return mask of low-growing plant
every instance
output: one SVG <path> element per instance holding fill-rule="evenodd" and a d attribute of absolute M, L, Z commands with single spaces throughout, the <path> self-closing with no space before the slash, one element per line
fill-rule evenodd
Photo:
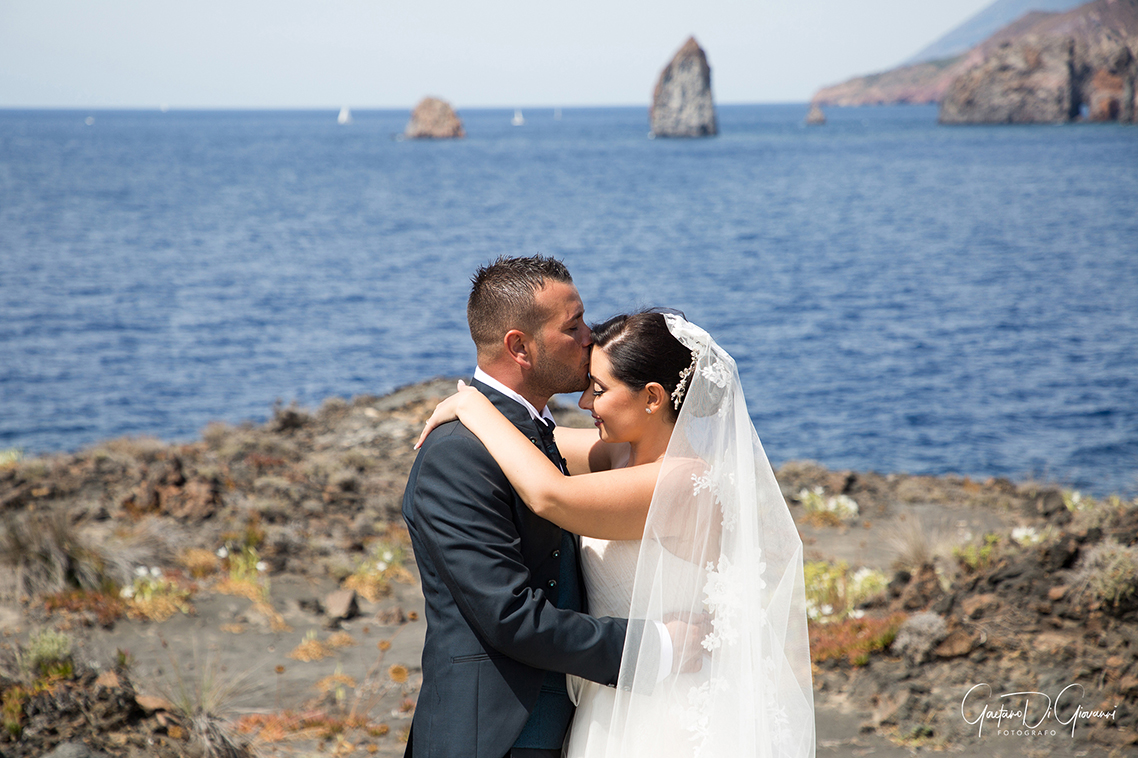
<path fill-rule="evenodd" d="M 858 618 L 861 614 L 857 606 L 885 590 L 888 580 L 884 573 L 864 566 L 851 574 L 848 564 L 842 561 L 835 564 L 824 561 L 809 561 L 804 564 L 804 575 L 806 590 L 806 608 L 808 619 L 815 622 L 826 623 L 840 620 L 849 617 Z"/>
<path fill-rule="evenodd" d="M 138 567 L 132 584 L 122 589 L 120 594 L 127 604 L 128 614 L 134 618 L 156 621 L 164 621 L 179 612 L 189 615 L 195 612 L 189 598 L 193 595 L 190 590 L 165 577 L 158 567 Z"/>
<path fill-rule="evenodd" d="M 352 589 L 371 602 L 375 602 L 391 592 L 390 581 L 413 583 L 413 577 L 405 566 L 406 554 L 403 546 L 389 539 L 380 539 L 373 544 L 369 553 L 357 563 L 351 574 L 343 580 L 342 586 L 347 589 Z"/>
<path fill-rule="evenodd" d="M 826 624 L 810 624 L 810 647 L 812 660 L 816 663 L 837 659 L 846 658 L 853 666 L 867 665 L 872 654 L 887 649 L 892 643 L 907 616 L 903 612 L 882 618 L 850 618 Z"/>
<path fill-rule="evenodd" d="M 1098 504 L 1093 498 L 1085 497 L 1078 490 L 1064 490 L 1062 494 L 1064 504 L 1068 511 L 1075 513 L 1094 510 Z"/>
<path fill-rule="evenodd" d="M 48 613 L 60 612 L 81 614 L 86 613 L 92 614 L 96 623 L 102 627 L 110 627 L 127 612 L 127 604 L 115 589 L 109 587 L 102 590 L 71 589 L 49 595 L 44 598 L 44 606 Z"/>
<path fill-rule="evenodd" d="M 856 519 L 859 514 L 858 503 L 848 496 L 843 494 L 827 497 L 824 490 L 820 485 L 810 489 L 804 488 L 800 491 L 797 498 L 807 512 L 809 520 L 816 525 L 840 525 L 846 521 Z"/>
<path fill-rule="evenodd" d="M 1084 585 L 1098 600 L 1116 607 L 1133 596 L 1138 592 L 1138 546 L 1124 546 L 1113 540 L 1104 540 L 1091 549 L 1084 558 L 1080 572 Z"/>
<path fill-rule="evenodd" d="M 222 560 L 222 564 L 227 571 L 227 576 L 217 586 L 217 590 L 223 593 L 241 596 L 260 602 L 268 602 L 270 594 L 271 582 L 267 574 L 268 564 L 262 560 L 256 548 L 246 545 L 234 550 L 222 546 L 217 552 L 217 556 Z"/>
<path fill-rule="evenodd" d="M 8 736 L 14 740 L 18 740 L 22 734 L 23 725 L 24 707 L 30 694 L 24 686 L 14 685 L 5 689 L 0 700 L 0 725 Z"/>
<path fill-rule="evenodd" d="M 20 667 L 25 675 L 33 679 L 67 679 L 74 673 L 74 665 L 72 657 L 73 641 L 67 634 L 50 629 L 43 629 L 30 637 L 27 645 L 20 654 Z"/>
<path fill-rule="evenodd" d="M 23 451 L 19 448 L 9 448 L 0 450 L 0 470 L 13 467 L 24 459 Z"/>
<path fill-rule="evenodd" d="M 995 563 L 998 557 L 1001 538 L 997 533 L 986 533 L 980 543 L 973 542 L 953 549 L 953 555 L 963 569 L 973 572 L 979 572 L 985 570 Z"/>
<path fill-rule="evenodd" d="M 1042 533 L 1030 526 L 1021 526 L 1013 529 L 1010 536 L 1011 540 L 1022 547 L 1030 547 L 1041 543 L 1050 535 L 1050 529 L 1045 529 Z"/>

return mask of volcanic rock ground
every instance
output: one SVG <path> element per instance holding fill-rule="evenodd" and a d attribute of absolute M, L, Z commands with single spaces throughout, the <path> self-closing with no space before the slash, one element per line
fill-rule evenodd
<path fill-rule="evenodd" d="M 39 629 L 60 629 L 75 639 L 75 675 L 38 692 L 25 703 L 20 739 L 0 735 L 0 756 L 41 756 L 61 747 L 83 756 L 80 745 L 107 756 L 201 755 L 202 735 L 230 734 L 238 755 L 401 755 L 421 677 L 418 666 L 424 633 L 423 602 L 398 510 L 420 425 L 453 381 L 437 380 L 378 397 L 331 399 L 316 411 L 278 407 L 265 425 L 209 425 L 198 442 L 173 445 L 145 439 L 115 440 L 72 454 L 13 462 L 0 469 L 0 535 L 53 533 L 53 523 L 100 557 L 104 577 L 129 586 L 138 568 L 158 567 L 163 577 L 191 591 L 188 608 L 160 621 L 104 614 L 96 605 L 49 609 L 44 591 L 22 597 L 38 580 L 45 591 L 54 580 L 32 560 L 14 571 L 19 550 L 8 537 L 0 546 L 7 564 L 0 579 L 0 686 L 7 694 L 21 679 L 16 654 Z M 909 619 L 894 645 L 859 666 L 840 658 L 817 663 L 814 676 L 819 756 L 898 756 L 937 751 L 969 756 L 1138 755 L 1138 600 L 1132 593 L 1108 603 L 1088 592 L 1088 560 L 1100 546 L 1138 544 L 1138 506 L 1117 499 L 1084 509 L 1055 487 L 1032 483 L 831 471 L 809 462 L 792 462 L 776 472 L 803 537 L 806 561 L 824 560 L 886 571 L 892 583 L 862 609 L 870 617 L 904 612 Z M 1052 717 L 1032 733 L 1018 720 L 969 724 L 983 700 L 996 710 L 1005 691 L 1037 691 L 1054 698 L 1070 684 L 1069 704 L 1112 714 L 1061 725 Z M 269 586 L 267 604 L 232 583 L 232 558 L 208 562 L 222 546 L 235 551 L 254 544 Z M 855 499 L 860 515 L 846 520 L 811 517 L 799 501 L 803 488 Z M 392 552 L 386 586 L 338 592 L 362 561 Z M 984 534 L 999 535 L 998 547 L 973 567 L 953 556 L 952 547 L 983 544 Z M 200 689 L 217 696 L 207 709 L 214 718 L 191 718 L 179 701 L 194 702 Z M 1008 536 L 1016 528 L 1032 527 L 1043 540 L 1020 548 Z M 987 684 L 988 699 L 975 695 L 963 715 L 961 701 L 972 687 Z M 561 423 L 582 423 L 574 410 L 560 410 Z"/>

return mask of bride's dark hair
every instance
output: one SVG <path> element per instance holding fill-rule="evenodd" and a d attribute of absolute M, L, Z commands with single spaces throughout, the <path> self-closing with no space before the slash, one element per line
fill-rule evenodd
<path fill-rule="evenodd" d="M 692 364 L 692 353 L 671 334 L 663 314 L 654 309 L 634 313 L 618 315 L 591 327 L 594 347 L 603 349 L 610 361 L 614 378 L 638 392 L 651 382 L 659 383 L 671 396 L 680 381 L 681 373 Z M 679 413 L 672 397 L 667 404 L 673 418 Z M 680 407 L 683 401 L 684 392 L 680 397 Z"/>

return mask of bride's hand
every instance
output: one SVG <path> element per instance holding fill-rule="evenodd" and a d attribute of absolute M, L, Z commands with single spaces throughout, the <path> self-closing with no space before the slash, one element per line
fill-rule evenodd
<path fill-rule="evenodd" d="M 465 396 L 470 394 L 481 395 L 478 389 L 468 385 L 463 381 L 459 379 L 456 393 L 443 400 L 438 404 L 429 418 L 420 436 L 415 444 L 414 449 L 419 449 L 431 431 L 442 424 L 459 418 L 459 412 L 460 404 L 464 402 Z"/>

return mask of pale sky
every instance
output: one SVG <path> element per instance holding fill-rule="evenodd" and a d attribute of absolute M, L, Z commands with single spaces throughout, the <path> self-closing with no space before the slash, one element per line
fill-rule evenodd
<path fill-rule="evenodd" d="M 988 0 L 577 0 L 433 0 L 428 3 L 382 0 L 182 0 L 0 0 L 0 107 L 150 108 L 164 103 L 173 108 L 410 108 L 425 94 L 444 97 L 457 107 L 646 105 L 660 70 L 691 33 L 709 55 L 715 99 L 720 103 L 804 102 L 821 86 L 894 66 L 992 2 Z"/>

